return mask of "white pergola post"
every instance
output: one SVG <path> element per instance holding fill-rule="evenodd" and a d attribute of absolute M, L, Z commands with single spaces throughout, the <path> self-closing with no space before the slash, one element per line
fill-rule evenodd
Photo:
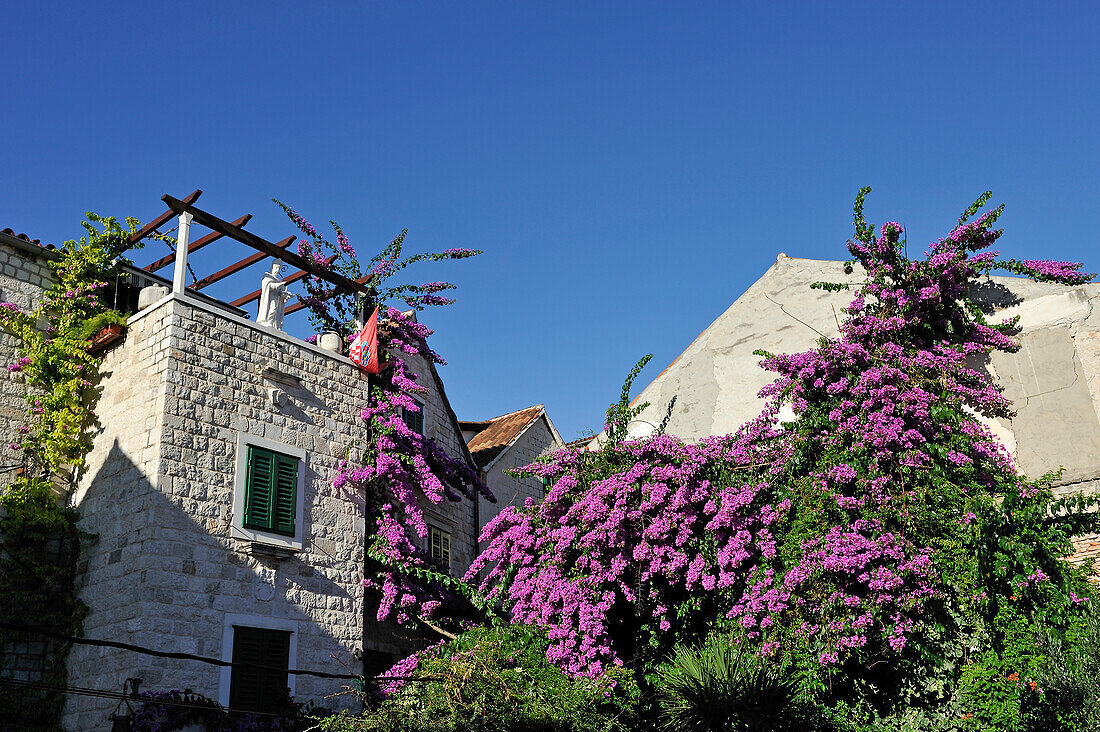
<path fill-rule="evenodd" d="M 173 288 L 173 293 L 183 293 L 186 287 L 187 259 L 189 244 L 189 231 L 191 222 L 193 218 L 192 214 L 186 212 L 179 214 L 178 237 L 174 269 Z"/>

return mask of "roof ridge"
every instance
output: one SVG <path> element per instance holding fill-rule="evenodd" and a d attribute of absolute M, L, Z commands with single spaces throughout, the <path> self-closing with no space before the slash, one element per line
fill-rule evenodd
<path fill-rule="evenodd" d="M 545 404 L 541 403 L 520 409 L 504 414 L 484 420 L 486 422 L 492 422 L 524 412 L 536 409 L 545 409 Z"/>

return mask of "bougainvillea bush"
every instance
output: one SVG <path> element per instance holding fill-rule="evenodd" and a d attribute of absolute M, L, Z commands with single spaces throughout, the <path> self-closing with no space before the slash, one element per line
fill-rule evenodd
<path fill-rule="evenodd" d="M 983 684 L 998 684 L 1015 716 L 1043 662 L 1035 641 L 1038 628 L 1065 635 L 1090 599 L 1083 572 L 1063 562 L 1071 537 L 1089 523 L 1083 498 L 1052 503 L 1048 476 L 1031 481 L 1022 476 L 980 417 L 1010 417 L 1011 406 L 980 365 L 992 350 L 1014 351 L 1013 322 L 991 323 L 971 287 L 996 269 L 1075 287 L 1092 279 L 1075 263 L 999 259 L 989 248 L 1002 233 L 994 228 L 1001 207 L 975 217 L 990 195 L 985 193 L 921 259 L 906 259 L 902 226 L 889 221 L 876 232 L 863 218 L 864 188 L 857 197 L 851 253 L 867 278 L 855 291 L 837 339 L 822 338 L 813 350 L 793 355 L 763 354 L 762 367 L 776 373 L 764 412 L 734 434 L 687 444 L 668 434 L 628 441 L 609 423 L 612 439 L 598 452 L 564 451 L 527 470 L 553 482 L 542 504 L 506 509 L 485 530 L 486 549 L 467 575 L 516 622 L 546 628 L 550 642 L 546 657 L 572 675 L 596 678 L 619 664 L 647 677 L 677 642 L 695 642 L 720 629 L 797 675 L 806 693 L 867 709 L 929 704 L 968 693 L 976 725 L 986 713 Z M 794 420 L 779 421 L 782 406 L 793 409 Z M 608 413 L 621 419 L 626 403 Z"/>
<path fill-rule="evenodd" d="M 401 231 L 391 242 L 364 265 L 359 261 L 357 253 L 349 238 L 337 222 L 328 221 L 337 235 L 334 245 L 297 211 L 276 199 L 272 199 L 307 238 L 297 244 L 297 253 L 319 268 L 339 274 L 353 281 L 369 278 L 376 305 L 398 299 L 417 312 L 428 306 L 444 306 L 455 302 L 438 294 L 456 288 L 453 283 L 436 281 L 418 284 L 404 283 L 387 286 L 385 281 L 416 262 L 465 259 L 480 254 L 480 250 L 461 248 L 403 256 L 403 245 L 407 235 L 407 229 Z M 356 319 L 358 302 L 354 293 L 339 291 L 314 274 L 304 279 L 306 294 L 298 299 L 308 306 L 312 324 L 320 330 L 331 330 L 346 335 L 352 331 Z"/>
<path fill-rule="evenodd" d="M 375 518 L 369 527 L 368 552 L 373 570 L 365 585 L 381 599 L 374 611 L 380 621 L 393 618 L 400 623 L 424 626 L 454 636 L 432 619 L 456 630 L 456 618 L 464 613 L 478 615 L 443 566 L 423 549 L 428 530 L 423 506 L 476 500 L 478 495 L 495 500 L 472 466 L 446 452 L 430 439 L 409 427 L 404 415 L 419 413 L 422 407 L 414 397 L 428 392 L 424 371 L 446 362 L 426 344 L 433 331 L 417 321 L 414 313 L 430 306 L 447 306 L 454 301 L 437 294 L 455 287 L 452 283 L 393 284 L 390 279 L 415 262 L 465 259 L 481 253 L 471 249 L 452 249 L 403 257 L 404 230 L 364 266 L 359 262 L 355 248 L 339 225 L 330 221 L 338 237 L 335 245 L 327 241 L 310 222 L 285 204 L 275 201 L 308 238 L 299 244 L 299 254 L 312 260 L 317 266 L 369 284 L 371 295 L 370 307 L 380 308 L 378 331 L 381 373 L 371 376 L 370 397 L 360 413 L 365 438 L 342 464 L 332 483 L 337 490 L 365 503 L 367 515 Z M 314 276 L 305 279 L 306 293 L 304 298 L 316 326 L 345 334 L 353 332 L 363 306 L 354 294 L 329 290 L 322 279 Z M 409 308 L 405 312 L 391 305 L 399 301 Z"/>

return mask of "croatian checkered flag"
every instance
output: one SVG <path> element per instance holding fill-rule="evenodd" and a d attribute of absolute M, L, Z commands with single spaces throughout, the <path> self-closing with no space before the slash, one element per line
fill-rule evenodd
<path fill-rule="evenodd" d="M 377 328 L 379 310 L 377 306 L 361 331 L 351 343 L 349 351 L 349 358 L 367 373 L 378 374 L 380 369 L 378 349 Z M 363 353 L 365 348 L 367 355 L 366 363 L 364 365 Z"/>

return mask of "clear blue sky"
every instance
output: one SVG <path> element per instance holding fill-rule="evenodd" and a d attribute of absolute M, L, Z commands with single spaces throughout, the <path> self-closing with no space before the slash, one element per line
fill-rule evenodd
<path fill-rule="evenodd" d="M 433 345 L 451 362 L 441 373 L 459 418 L 485 418 L 543 401 L 566 440 L 588 427 L 597 429 L 628 368 L 645 352 L 656 356 L 638 384 L 647 383 L 774 261 L 778 251 L 800 257 L 843 259 L 855 191 L 870 184 L 869 216 L 877 223 L 892 217 L 908 225 L 911 249 L 945 233 L 961 210 L 987 187 L 1007 206 L 1001 250 L 1006 255 L 1082 260 L 1100 269 L 1094 223 L 1100 190 L 1098 7 L 1095 3 L 454 3 L 7 3 L 5 7 L 4 113 L 0 117 L 0 225 L 54 243 L 77 235 L 83 210 L 148 220 L 163 210 L 159 197 L 203 188 L 202 207 L 226 219 L 253 212 L 250 229 L 275 240 L 294 232 L 269 198 L 284 199 L 317 223 L 336 218 L 361 251 L 373 251 L 406 226 L 411 249 L 481 248 L 484 256 L 421 273 L 458 282 L 457 305 L 421 318 L 438 331 Z M 203 272 L 249 252 L 235 246 L 195 255 Z M 225 297 L 257 288 L 263 268 L 231 280 Z M 137 254 L 140 264 L 164 252 Z M 304 313 L 290 328 L 306 330 Z"/>

